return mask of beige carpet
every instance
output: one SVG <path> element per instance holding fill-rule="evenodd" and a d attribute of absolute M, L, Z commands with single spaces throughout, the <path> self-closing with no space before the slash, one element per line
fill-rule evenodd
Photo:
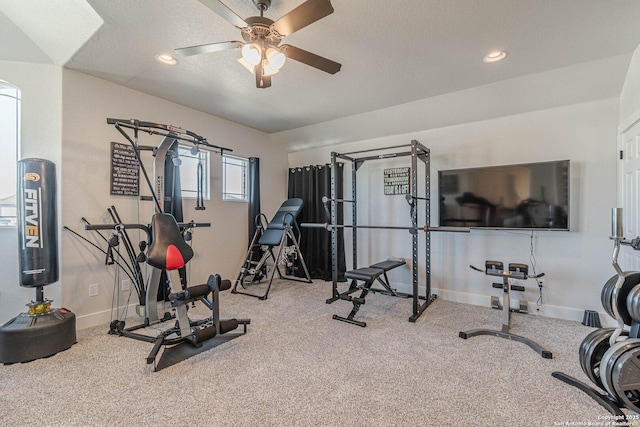
<path fill-rule="evenodd" d="M 552 352 L 554 359 L 544 359 L 524 344 L 490 336 L 481 336 L 464 340 L 458 337 L 459 331 L 481 327 L 500 328 L 501 312 L 493 309 L 436 300 L 415 324 L 408 322 L 412 301 L 379 295 L 370 295 L 356 318 L 369 324 L 365 329 L 331 319 L 332 314 L 347 315 L 352 304 L 342 301 L 324 304 L 330 293 L 330 283 L 316 281 L 312 284 L 276 281 L 267 301 L 226 292 L 222 295 L 222 317 L 251 317 L 248 334 L 158 372 L 152 372 L 144 362 L 152 344 L 106 334 L 108 325 L 79 332 L 77 345 L 52 357 L 24 364 L 0 366 L 0 426 L 50 425 L 55 426 L 314 426 L 517 426 L 595 425 L 608 419 L 608 413 L 583 393 L 553 378 L 550 373 L 559 369 L 588 383 L 578 364 L 578 346 L 591 329 L 575 322 L 516 314 L 512 318 L 512 332 L 532 338 Z"/>

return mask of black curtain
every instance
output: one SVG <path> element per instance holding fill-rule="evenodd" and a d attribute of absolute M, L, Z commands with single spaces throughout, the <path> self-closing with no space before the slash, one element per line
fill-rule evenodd
<path fill-rule="evenodd" d="M 298 219 L 298 223 L 330 223 L 330 217 L 327 217 L 322 201 L 323 196 L 331 197 L 331 165 L 311 166 L 289 168 L 288 185 L 288 198 L 301 198 L 304 203 L 304 207 Z M 322 228 L 301 228 L 300 248 L 312 279 L 332 280 L 332 266 L 331 233 Z M 345 281 L 344 274 L 346 267 L 344 248 L 344 229 L 338 229 L 338 281 Z M 337 198 L 343 199 L 343 166 L 339 164 L 336 173 L 336 180 Z M 343 224 L 343 213 L 342 204 L 338 204 L 338 223 Z M 296 275 L 303 275 L 303 271 L 299 268 Z M 327 207 L 330 209 L 330 202 Z"/>
<path fill-rule="evenodd" d="M 248 178 L 247 182 L 248 198 L 248 245 L 250 245 L 256 230 L 256 225 L 255 220 L 256 216 L 260 214 L 261 210 L 260 201 L 260 187 L 259 158 L 254 157 L 250 157 L 248 165 Z M 254 261 L 259 261 L 261 255 L 258 251 L 254 251 L 252 259 Z"/>

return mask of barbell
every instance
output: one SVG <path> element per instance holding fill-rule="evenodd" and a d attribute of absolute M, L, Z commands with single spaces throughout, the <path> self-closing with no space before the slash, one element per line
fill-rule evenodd
<path fill-rule="evenodd" d="M 323 228 L 330 232 L 333 228 L 371 229 L 405 230 L 409 231 L 412 234 L 416 234 L 420 231 L 427 232 L 448 232 L 469 233 L 471 229 L 467 227 L 445 227 L 440 226 L 432 227 L 427 225 L 420 227 L 392 226 L 361 225 L 347 225 L 341 224 L 319 223 L 302 223 L 300 227 L 307 228 Z"/>

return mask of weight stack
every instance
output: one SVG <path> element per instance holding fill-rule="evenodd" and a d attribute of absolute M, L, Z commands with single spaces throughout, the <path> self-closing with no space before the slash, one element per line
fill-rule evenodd
<path fill-rule="evenodd" d="M 76 341 L 75 315 L 67 309 L 52 309 L 50 300 L 44 298 L 41 288 L 57 281 L 59 276 L 57 236 L 56 191 L 56 177 L 55 164 L 47 160 L 39 159 L 23 159 L 18 162 L 17 217 L 20 251 L 21 287 L 36 288 L 36 300 L 28 304 L 28 313 L 22 313 L 0 327 L 0 362 L 5 364 L 26 362 L 53 355 L 72 346 Z"/>

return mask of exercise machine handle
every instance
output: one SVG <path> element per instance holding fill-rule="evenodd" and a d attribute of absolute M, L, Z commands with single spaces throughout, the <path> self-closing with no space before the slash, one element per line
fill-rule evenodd
<path fill-rule="evenodd" d="M 211 227 L 211 223 L 198 223 L 191 221 L 187 223 L 180 222 L 182 223 L 178 223 L 178 226 L 182 229 L 200 228 L 205 227 Z"/>
<path fill-rule="evenodd" d="M 144 231 L 148 235 L 150 235 L 150 228 L 142 224 L 106 224 L 104 225 L 96 224 L 94 225 L 85 225 L 85 230 L 91 231 L 102 230 L 107 230 L 130 229 L 139 229 Z"/>
<path fill-rule="evenodd" d="M 476 271 L 492 276 L 506 277 L 516 279 L 525 280 L 529 278 L 538 279 L 545 276 L 545 272 L 534 275 L 525 275 L 521 273 L 511 272 L 499 270 L 495 273 L 489 271 L 491 270 L 483 270 L 472 265 L 469 265 L 470 268 Z"/>

